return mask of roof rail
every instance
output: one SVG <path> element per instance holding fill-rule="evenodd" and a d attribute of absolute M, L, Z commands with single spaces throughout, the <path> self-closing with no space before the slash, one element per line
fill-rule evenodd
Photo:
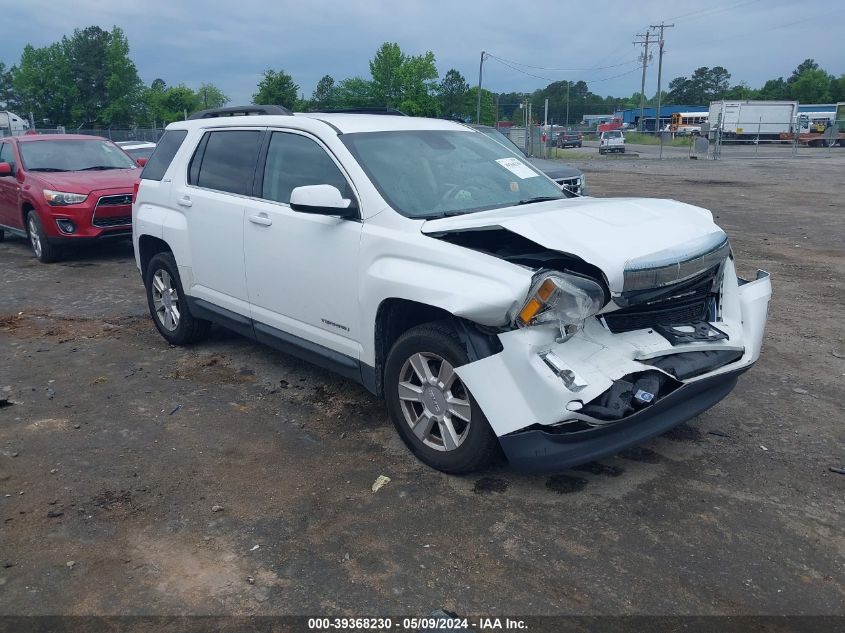
<path fill-rule="evenodd" d="M 208 109 L 196 112 L 187 119 L 191 120 L 221 117 L 264 115 L 293 115 L 293 112 L 284 107 L 276 105 L 248 105 L 246 106 L 234 106 Z"/>
<path fill-rule="evenodd" d="M 317 111 L 318 113 L 333 114 L 338 113 L 361 114 L 392 115 L 401 116 L 408 116 L 407 114 L 397 109 L 389 107 L 349 107 L 347 108 L 325 109 Z"/>

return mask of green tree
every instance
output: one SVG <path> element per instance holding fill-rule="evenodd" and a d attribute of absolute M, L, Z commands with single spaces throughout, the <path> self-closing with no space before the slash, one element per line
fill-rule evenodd
<path fill-rule="evenodd" d="M 440 108 L 445 116 L 463 118 L 467 113 L 464 109 L 466 93 L 470 87 L 463 75 L 457 69 L 450 69 L 445 75 L 438 88 L 438 94 L 440 102 Z"/>
<path fill-rule="evenodd" d="M 745 100 L 757 98 L 757 92 L 753 89 L 745 82 L 740 82 L 740 83 L 732 87 L 725 91 L 722 97 L 723 99 L 740 100 Z"/>
<path fill-rule="evenodd" d="M 845 101 L 845 74 L 841 74 L 839 78 L 833 79 L 832 78 L 830 88 L 831 94 L 831 100 L 837 102 L 841 102 Z"/>
<path fill-rule="evenodd" d="M 785 100 L 789 98 L 788 86 L 783 77 L 778 77 L 780 78 L 767 80 L 762 88 L 757 91 L 756 98 L 763 100 Z"/>
<path fill-rule="evenodd" d="M 329 75 L 324 75 L 318 82 L 312 94 L 310 106 L 319 110 L 333 107 L 336 94 L 335 80 Z"/>
<path fill-rule="evenodd" d="M 365 107 L 374 105 L 375 103 L 372 92 L 372 83 L 364 78 L 358 77 L 353 77 L 342 80 L 338 84 L 335 91 L 335 103 L 337 107 Z"/>
<path fill-rule="evenodd" d="M 479 124 L 492 126 L 496 124 L 496 113 L 495 96 L 491 91 L 482 88 L 481 95 L 481 116 Z M 464 109 L 466 113 L 471 113 L 470 120 L 475 122 L 477 108 L 478 94 L 477 86 L 468 89 L 465 94 Z"/>
<path fill-rule="evenodd" d="M 103 62 L 108 57 L 109 33 L 98 26 L 91 26 L 84 29 L 75 29 L 71 37 L 62 37 L 61 48 L 69 64 L 72 82 L 77 87 L 78 95 L 73 105 L 72 114 L 75 123 L 84 124 L 96 122 L 107 101 L 106 88 L 107 75 L 106 66 Z"/>
<path fill-rule="evenodd" d="M 19 100 L 19 109 L 24 113 L 32 112 L 37 125 L 52 124 L 67 124 L 71 122 L 71 111 L 78 98 L 78 90 L 73 78 L 70 65 L 60 43 L 56 43 L 39 49 L 27 44 L 23 50 L 20 62 L 12 71 L 12 83 Z"/>
<path fill-rule="evenodd" d="M 108 35 L 104 68 L 105 72 L 105 91 L 103 107 L 97 118 L 107 124 L 130 124 L 136 120 L 143 92 L 143 85 L 139 77 L 134 63 L 129 56 L 129 46 L 128 41 L 120 28 L 114 27 Z"/>
<path fill-rule="evenodd" d="M 435 64 L 435 58 L 433 52 L 429 51 L 422 55 L 406 57 L 400 68 L 400 96 L 399 109 L 407 114 L 414 116 L 437 116 L 440 112 L 439 102 L 436 98 L 438 73 Z"/>
<path fill-rule="evenodd" d="M 187 86 L 181 85 L 167 87 L 163 80 L 157 79 L 152 83 L 151 87 L 145 90 L 143 95 L 144 113 L 144 121 L 149 125 L 163 126 L 172 122 L 182 120 L 188 115 L 203 108 L 199 96 Z"/>
<path fill-rule="evenodd" d="M 17 111 L 19 105 L 17 95 L 13 82 L 13 76 L 15 68 L 7 68 L 3 62 L 0 62 L 0 109 Z"/>
<path fill-rule="evenodd" d="M 403 85 L 402 67 L 406 60 L 405 56 L 397 43 L 384 42 L 379 48 L 369 66 L 372 79 L 371 86 L 372 97 L 376 104 L 388 107 L 397 107 L 402 99 Z"/>
<path fill-rule="evenodd" d="M 831 100 L 831 83 L 834 78 L 825 71 L 819 68 L 807 68 L 800 73 L 795 79 L 787 84 L 790 97 L 795 100 L 805 103 L 822 103 Z"/>
<path fill-rule="evenodd" d="M 291 75 L 282 70 L 276 71 L 270 69 L 266 69 L 257 87 L 257 91 L 253 96 L 253 101 L 255 104 L 278 105 L 291 109 L 295 107 L 297 100 L 299 87 L 294 81 Z"/>
<path fill-rule="evenodd" d="M 799 77 L 806 71 L 819 70 L 819 65 L 811 58 L 807 58 L 798 65 L 787 80 L 787 84 L 791 84 L 798 80 Z"/>
<path fill-rule="evenodd" d="M 229 103 L 230 99 L 217 87 L 213 84 L 203 83 L 196 92 L 197 98 L 201 109 L 219 108 Z"/>

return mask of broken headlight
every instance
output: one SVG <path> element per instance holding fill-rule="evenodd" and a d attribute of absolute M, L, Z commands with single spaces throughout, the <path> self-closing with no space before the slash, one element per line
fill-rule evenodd
<path fill-rule="evenodd" d="M 602 287 L 597 283 L 589 279 L 565 273 L 549 272 L 537 276 L 532 285 L 526 301 L 513 320 L 517 326 L 523 327 L 548 323 L 558 323 L 563 331 L 566 326 L 579 324 L 589 317 L 595 315 L 605 305 L 605 295 Z"/>

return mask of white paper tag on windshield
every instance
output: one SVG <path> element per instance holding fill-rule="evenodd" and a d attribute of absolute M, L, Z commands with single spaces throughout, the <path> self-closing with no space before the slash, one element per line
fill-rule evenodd
<path fill-rule="evenodd" d="M 495 161 L 521 179 L 525 179 L 535 177 L 539 175 L 533 170 L 517 158 L 502 158 Z"/>

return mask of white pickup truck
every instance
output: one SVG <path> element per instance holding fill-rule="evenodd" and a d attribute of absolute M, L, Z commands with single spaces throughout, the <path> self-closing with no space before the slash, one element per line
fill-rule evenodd
<path fill-rule="evenodd" d="M 604 154 L 610 152 L 616 152 L 625 153 L 625 138 L 621 130 L 610 130 L 602 132 L 600 138 L 599 153 Z"/>

